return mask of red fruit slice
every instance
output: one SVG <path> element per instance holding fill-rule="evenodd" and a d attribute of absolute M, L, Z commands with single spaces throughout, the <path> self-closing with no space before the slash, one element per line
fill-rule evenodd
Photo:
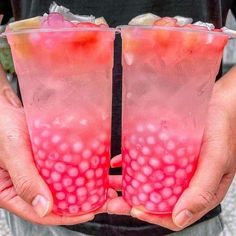
<path fill-rule="evenodd" d="M 164 17 L 160 19 L 156 21 L 155 20 L 154 26 L 169 26 L 178 27 L 177 23 L 177 19 L 176 19 L 169 17 Z"/>

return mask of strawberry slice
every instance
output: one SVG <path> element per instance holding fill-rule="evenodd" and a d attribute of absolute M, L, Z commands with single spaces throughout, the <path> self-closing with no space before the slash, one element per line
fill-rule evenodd
<path fill-rule="evenodd" d="M 154 26 L 169 26 L 178 27 L 177 23 L 177 19 L 176 19 L 169 17 L 164 17 L 154 22 Z"/>

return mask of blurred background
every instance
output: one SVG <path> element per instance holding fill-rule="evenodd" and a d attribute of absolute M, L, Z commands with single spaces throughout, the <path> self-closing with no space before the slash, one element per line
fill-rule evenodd
<path fill-rule="evenodd" d="M 222 219 L 224 223 L 224 230 L 221 236 L 236 236 L 236 179 L 235 179 L 225 199 L 222 204 L 222 208 L 223 210 L 222 215 Z M 0 38 L 0 61 L 6 71 L 8 80 L 11 82 L 13 87 L 16 88 L 16 81 L 14 73 L 14 67 L 12 62 L 10 50 L 8 45 L 5 40 Z M 226 73 L 232 66 L 236 64 L 236 40 L 230 40 L 230 41 L 225 51 L 223 61 L 223 72 Z M 11 235 L 5 221 L 2 210 L 0 208 L 0 236 L 15 236 Z M 230 11 L 229 13 L 226 26 L 230 28 L 236 30 L 236 21 L 234 17 Z M 4 26 L 0 26 L 0 32 L 4 30 Z M 7 14 L 4 19 L 6 21 L 7 18 Z M 1 0 L 0 3 L 1 6 Z M 5 23 L 7 22 L 2 22 Z"/>

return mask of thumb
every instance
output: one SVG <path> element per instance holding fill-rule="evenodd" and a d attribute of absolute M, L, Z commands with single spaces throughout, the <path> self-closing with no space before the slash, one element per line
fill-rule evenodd
<path fill-rule="evenodd" d="M 33 207 L 38 216 L 43 217 L 49 213 L 52 209 L 53 201 L 51 193 L 48 187 L 44 181 L 39 174 L 36 168 L 33 160 L 30 146 L 29 142 L 21 141 L 14 139 L 17 137 L 11 137 L 11 148 L 12 146 L 10 153 L 7 154 L 7 159 L 4 163 L 6 168 L 9 173 L 17 194 L 19 196 Z M 20 138 L 22 141 L 22 136 Z"/>

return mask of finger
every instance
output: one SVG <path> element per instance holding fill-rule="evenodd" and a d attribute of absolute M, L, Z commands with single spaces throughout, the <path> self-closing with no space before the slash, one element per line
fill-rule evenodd
<path fill-rule="evenodd" d="M 160 225 L 161 226 L 170 229 L 174 231 L 178 231 L 182 229 L 181 228 L 177 226 L 173 223 L 171 215 L 158 215 L 147 213 L 140 209 L 136 208 L 132 208 L 130 212 L 131 216 L 140 220 L 151 223 L 152 224 Z"/>
<path fill-rule="evenodd" d="M 121 197 L 116 197 L 118 198 L 115 198 L 109 201 L 107 205 L 107 212 L 108 214 L 125 215 L 130 215 L 130 212 L 131 208 L 127 202 Z"/>
<path fill-rule="evenodd" d="M 44 217 L 39 217 L 33 209 L 31 205 L 27 203 L 18 196 L 16 196 L 9 201 L 5 203 L 6 209 L 11 212 L 24 219 L 37 224 L 48 225 L 73 225 L 93 220 L 94 216 L 95 216 L 94 213 L 91 213 L 83 215 L 73 217 L 69 216 L 62 216 L 56 215 L 52 213 Z"/>
<path fill-rule="evenodd" d="M 48 187 L 44 181 L 39 174 L 37 170 L 33 161 L 30 145 L 29 138 L 27 134 L 27 129 L 25 125 L 25 133 L 17 130 L 8 134 L 8 141 L 9 149 L 7 146 L 5 151 L 7 158 L 4 159 L 4 165 L 7 170 L 8 171 L 12 181 L 17 194 L 19 196 L 25 201 L 30 204 L 38 215 L 42 217 L 48 214 L 52 210 L 53 201 L 51 193 Z"/>
<path fill-rule="evenodd" d="M 120 175 L 110 175 L 109 178 L 109 183 L 110 187 L 118 191 L 120 191 L 122 187 L 122 176 Z"/>
<path fill-rule="evenodd" d="M 122 154 L 118 155 L 112 158 L 110 164 L 112 168 L 116 168 L 121 167 L 122 163 L 122 155 L 120 155 Z"/>

